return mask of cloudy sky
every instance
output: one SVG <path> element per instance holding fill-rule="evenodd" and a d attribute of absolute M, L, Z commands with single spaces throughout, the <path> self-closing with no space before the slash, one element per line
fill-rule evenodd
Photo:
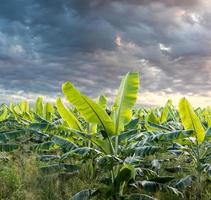
<path fill-rule="evenodd" d="M 188 0 L 181 1 L 173 0 L 54 0 L 1 0 L 0 11 L 0 101 L 15 101 L 25 98 L 32 100 L 37 96 L 42 95 L 50 100 L 60 94 L 62 81 L 70 80 L 83 91 L 94 98 L 103 93 L 112 98 L 118 87 L 122 75 L 129 71 L 139 71 L 141 75 L 141 88 L 138 103 L 145 105 L 157 105 L 164 104 L 167 98 L 171 98 L 176 102 L 181 96 L 187 96 L 195 106 L 211 104 L 211 4 L 209 0 Z"/>

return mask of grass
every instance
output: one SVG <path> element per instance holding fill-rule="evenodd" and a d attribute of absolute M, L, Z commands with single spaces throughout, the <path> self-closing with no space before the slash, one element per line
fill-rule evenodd
<path fill-rule="evenodd" d="M 10 154 L 1 154 L 1 158 L 0 165 L 0 199 L 3 200 L 64 200 L 69 199 L 74 194 L 83 189 L 89 188 L 93 181 L 93 179 L 91 184 L 90 179 L 86 179 L 87 175 L 82 170 L 78 175 L 70 176 L 59 174 L 54 174 L 45 176 L 40 172 L 39 167 L 40 163 L 36 159 L 36 155 L 25 155 L 18 152 Z M 8 159 L 5 159 L 5 156 L 8 156 Z"/>

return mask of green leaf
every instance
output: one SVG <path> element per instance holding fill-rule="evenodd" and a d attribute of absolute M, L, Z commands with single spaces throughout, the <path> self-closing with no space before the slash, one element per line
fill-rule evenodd
<path fill-rule="evenodd" d="M 43 116 L 43 109 L 44 111 L 43 102 L 43 98 L 42 97 L 38 97 L 36 101 L 35 107 L 35 111 L 37 115 L 42 116 Z"/>
<path fill-rule="evenodd" d="M 98 104 L 105 110 L 106 110 L 107 102 L 107 100 L 105 96 L 101 95 L 98 99 Z M 97 132 L 97 124 L 94 124 L 90 123 L 89 126 L 89 132 L 92 133 L 96 134 Z"/>
<path fill-rule="evenodd" d="M 184 189 L 192 184 L 192 182 L 196 180 L 196 177 L 194 176 L 189 175 L 181 179 L 177 182 L 175 186 L 176 186 L 176 188 L 180 189 Z"/>
<path fill-rule="evenodd" d="M 155 141 L 159 141 L 157 142 L 163 141 L 172 142 L 179 139 L 183 139 L 189 137 L 191 137 L 193 133 L 193 130 L 177 130 L 179 131 L 168 132 L 164 132 L 163 134 L 163 132 L 154 136 L 152 140 Z"/>
<path fill-rule="evenodd" d="M 70 200 L 89 200 L 91 196 L 92 196 L 95 191 L 96 190 L 86 189 L 84 190 L 83 190 L 74 195 Z"/>
<path fill-rule="evenodd" d="M 53 148 L 55 145 L 56 144 L 52 141 L 48 141 L 46 142 L 40 143 L 34 146 L 34 149 L 36 149 L 36 151 L 40 152 L 53 149 Z"/>
<path fill-rule="evenodd" d="M 161 116 L 160 121 L 161 124 L 167 121 L 169 112 L 169 108 L 172 104 L 172 101 L 170 100 L 168 100 L 163 109 L 162 112 Z"/>
<path fill-rule="evenodd" d="M 3 121 L 7 119 L 8 115 L 8 110 L 6 106 L 4 105 L 2 106 L 1 107 L 0 120 L 1 121 Z"/>
<path fill-rule="evenodd" d="M 15 144 L 0 144 L 0 152 L 10 152 L 18 149 L 19 147 L 19 145 Z"/>
<path fill-rule="evenodd" d="M 211 127 L 209 127 L 206 132 L 205 139 L 205 140 L 209 141 L 211 138 Z"/>
<path fill-rule="evenodd" d="M 139 118 L 134 118 L 136 119 L 132 119 L 129 123 L 125 125 L 125 130 L 131 129 L 135 129 L 137 126 L 139 122 Z"/>
<path fill-rule="evenodd" d="M 5 132 L 1 132 L 0 135 L 0 141 L 7 142 L 5 141 L 13 140 L 25 135 L 26 133 L 26 131 L 24 130 L 12 130 L 14 131 Z"/>
<path fill-rule="evenodd" d="M 147 122 L 150 122 L 156 124 L 160 124 L 160 122 L 159 117 L 155 114 L 153 110 L 152 110 L 148 113 L 147 118 Z"/>
<path fill-rule="evenodd" d="M 92 156 L 90 157 L 93 157 L 97 155 L 101 154 L 101 152 L 93 148 L 87 147 L 79 147 L 81 148 L 77 148 L 70 151 L 62 155 L 61 159 L 64 160 L 70 157 L 86 157 L 90 155 Z"/>
<path fill-rule="evenodd" d="M 64 163 L 60 163 L 58 164 L 54 164 L 46 166 L 40 167 L 41 172 L 47 174 L 53 174 L 63 172 L 73 173 L 77 173 L 79 169 L 78 166 Z"/>
<path fill-rule="evenodd" d="M 52 139 L 53 142 L 58 145 L 66 152 L 77 148 L 77 145 L 73 143 L 67 139 L 61 137 L 55 136 L 53 136 Z"/>
<path fill-rule="evenodd" d="M 123 163 L 123 161 L 117 157 L 110 155 L 107 155 L 99 157 L 97 162 L 98 162 L 99 167 L 102 169 L 112 170 L 115 165 L 118 165 Z"/>
<path fill-rule="evenodd" d="M 20 104 L 20 108 L 22 112 L 22 113 L 29 112 L 29 106 L 28 101 L 22 101 Z"/>
<path fill-rule="evenodd" d="M 37 158 L 40 162 L 41 161 L 45 162 L 46 161 L 47 162 L 53 160 L 59 160 L 60 158 L 60 156 L 56 155 L 38 155 Z"/>
<path fill-rule="evenodd" d="M 147 129 L 148 130 L 155 131 L 161 129 L 161 125 L 158 124 L 160 124 L 160 120 L 158 116 L 154 113 L 154 110 L 150 110 L 147 115 L 146 118 L 146 122 L 145 126 Z"/>
<path fill-rule="evenodd" d="M 159 183 L 167 183 L 173 180 L 175 178 L 171 176 L 157 176 L 159 177 L 155 177 L 149 180 L 149 181 L 153 181 Z"/>
<path fill-rule="evenodd" d="M 204 112 L 205 118 L 207 122 L 208 127 L 211 127 L 211 108 L 209 105 L 205 110 L 205 114 Z"/>
<path fill-rule="evenodd" d="M 98 100 L 98 104 L 105 110 L 107 105 L 107 100 L 105 96 L 103 95 L 101 95 Z"/>
<path fill-rule="evenodd" d="M 156 198 L 149 196 L 145 194 L 131 194 L 131 195 L 124 197 L 123 200 L 158 200 Z"/>
<path fill-rule="evenodd" d="M 81 131 L 83 131 L 82 125 L 81 124 L 77 119 L 73 113 L 63 105 L 62 100 L 59 98 L 57 98 L 56 103 L 57 109 L 59 113 L 63 119 L 65 121 L 66 121 L 70 128 Z"/>
<path fill-rule="evenodd" d="M 183 194 L 175 188 L 167 185 L 165 184 L 158 183 L 153 181 L 148 181 L 144 180 L 146 181 L 137 181 L 133 184 L 131 185 L 134 187 L 138 189 L 142 189 L 148 192 L 151 192 L 156 193 L 154 192 L 160 191 L 169 193 L 174 194 L 178 196 L 183 196 Z"/>
<path fill-rule="evenodd" d="M 128 164 L 124 164 L 121 168 L 116 177 L 114 181 L 114 184 L 116 188 L 116 192 L 119 191 L 120 188 L 122 184 L 126 183 L 127 184 L 131 179 L 135 179 L 135 167 L 134 169 L 133 165 Z"/>
<path fill-rule="evenodd" d="M 135 154 L 136 156 L 140 156 L 144 157 L 145 156 L 152 155 L 158 152 L 161 148 L 157 146 L 141 146 L 143 147 L 139 147 L 135 148 Z"/>
<path fill-rule="evenodd" d="M 54 111 L 54 108 L 52 104 L 48 102 L 45 104 L 45 119 L 49 121 L 53 120 L 52 119 L 52 115 Z"/>
<path fill-rule="evenodd" d="M 186 130 L 190 129 L 194 130 L 194 132 L 198 142 L 200 143 L 204 141 L 205 135 L 205 131 L 202 125 L 200 120 L 194 111 L 193 107 L 191 105 L 186 98 L 182 98 L 179 103 L 179 109 L 178 109 L 181 120 L 183 125 Z"/>
<path fill-rule="evenodd" d="M 128 123 L 131 119 L 132 115 L 132 107 L 134 106 L 137 99 L 139 86 L 139 82 L 140 76 L 139 78 L 139 73 L 134 72 L 130 72 L 126 74 L 126 75 L 122 80 L 120 87 L 112 109 L 112 117 L 115 124 L 115 134 L 117 135 L 122 131 L 124 130 L 124 125 Z"/>
<path fill-rule="evenodd" d="M 80 91 L 76 89 L 72 83 L 68 82 L 67 82 L 62 85 L 62 89 L 64 94 L 69 101 L 69 102 L 73 104 L 80 113 L 85 119 L 87 122 L 92 123 L 101 124 L 106 132 L 110 134 L 114 134 L 114 125 L 111 119 L 104 109 L 94 101 L 80 92 Z"/>

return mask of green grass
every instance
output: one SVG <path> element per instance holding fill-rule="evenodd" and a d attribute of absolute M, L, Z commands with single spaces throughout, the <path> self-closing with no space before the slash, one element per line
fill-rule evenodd
<path fill-rule="evenodd" d="M 7 154 L 1 154 L 1 158 L 2 157 L 8 156 L 9 160 L 5 161 L 1 160 L 0 163 L 0 199 L 3 200 L 64 200 L 68 199 L 80 190 L 88 188 L 94 183 L 87 180 L 84 171 L 79 173 L 79 175 L 69 175 L 69 176 L 62 174 L 44 175 L 40 172 L 39 168 L 40 162 L 36 161 L 35 155 L 30 155 L 22 154 L 22 152 L 16 151 L 18 152 Z"/>

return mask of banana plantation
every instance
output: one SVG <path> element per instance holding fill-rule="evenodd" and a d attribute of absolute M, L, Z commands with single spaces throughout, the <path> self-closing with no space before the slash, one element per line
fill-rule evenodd
<path fill-rule="evenodd" d="M 186 98 L 182 98 L 176 107 L 169 99 L 164 106 L 147 108 L 138 106 L 141 102 L 137 102 L 140 84 L 140 78 L 139 73 L 129 72 L 123 78 L 112 104 L 108 103 L 106 97 L 102 96 L 94 100 L 81 92 L 69 81 L 64 83 L 61 88 L 64 96 L 56 98 L 54 103 L 47 102 L 42 97 L 38 97 L 35 103 L 31 106 L 26 100 L 18 103 L 2 104 L 0 109 L 0 200 L 7 200 L 86 200 L 175 200 L 179 199 L 196 200 L 211 200 L 211 107 L 194 108 Z"/>

